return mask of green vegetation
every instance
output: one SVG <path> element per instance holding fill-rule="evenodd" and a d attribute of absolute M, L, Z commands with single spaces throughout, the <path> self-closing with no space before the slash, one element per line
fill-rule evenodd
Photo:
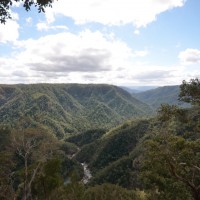
<path fill-rule="evenodd" d="M 194 105 L 200 105 L 200 89 L 199 91 L 200 86 L 200 82 L 197 78 L 195 79 L 191 79 L 189 83 L 188 83 L 185 81 L 183 81 L 181 87 L 180 85 L 180 90 L 181 90 L 179 95 L 179 99 L 188 103 L 190 103 Z"/>
<path fill-rule="evenodd" d="M 142 191 L 140 191 L 128 190 L 119 186 L 111 184 L 104 184 L 88 188 L 81 184 L 76 182 L 70 184 L 65 187 L 59 189 L 56 194 L 52 195 L 50 199 L 65 200 L 109 200 L 113 199 L 118 200 L 146 200 L 146 197 Z"/>
<path fill-rule="evenodd" d="M 121 200 L 139 200 L 140 198 L 138 194 L 134 191 L 127 190 L 119 186 L 110 184 L 104 184 L 102 185 L 101 185 L 89 188 L 86 192 L 86 196 L 88 200 L 94 200 L 92 199 L 101 200 L 108 200 L 112 199 Z"/>
<path fill-rule="evenodd" d="M 192 104 L 190 108 L 181 108 L 176 105 L 163 104 L 159 107 L 157 115 L 150 119 L 143 118 L 126 121 L 121 125 L 108 129 L 107 126 L 99 128 L 91 129 L 74 134 L 68 134 L 65 138 L 60 140 L 53 134 L 53 130 L 43 124 L 33 123 L 33 118 L 30 116 L 24 117 L 19 120 L 16 127 L 11 129 L 6 126 L 2 125 L 0 129 L 0 199 L 20 199 L 27 200 L 31 199 L 90 200 L 122 199 L 133 200 L 180 200 L 184 199 L 191 200 L 200 200 L 200 117 L 199 94 L 200 89 L 197 78 L 188 82 L 182 82 L 180 97 L 181 99 Z M 78 91 L 74 91 L 77 85 L 71 85 L 66 89 L 71 98 L 76 98 L 73 105 L 79 105 L 92 108 L 93 104 L 87 105 L 87 100 L 89 96 L 93 95 L 92 103 L 96 102 L 96 99 L 106 102 L 106 97 L 98 96 L 98 93 L 106 94 L 107 86 L 98 86 L 93 90 L 83 89 L 86 86 L 78 85 Z M 42 103 L 40 109 L 49 114 L 49 106 L 59 95 L 52 96 L 52 85 L 42 85 L 44 88 L 49 87 L 49 93 L 44 95 L 41 91 L 32 94 L 30 98 L 36 100 L 44 98 L 46 103 Z M 83 184 L 84 169 L 80 163 L 86 163 L 92 173 L 92 177 L 88 184 Z M 8 88 L 6 92 L 1 91 L 1 99 L 15 97 L 13 87 Z M 1 101 L 2 105 L 11 104 Z M 124 97 L 129 95 L 125 92 Z M 109 94 L 113 93 L 112 89 Z M 69 106 L 68 102 L 65 106 Z"/>
<path fill-rule="evenodd" d="M 75 161 L 68 159 L 67 155 L 62 149 L 62 143 L 45 129 L 38 127 L 19 130 L 10 130 L 6 127 L 2 126 L 0 129 L 0 144 L 1 148 L 0 155 L 0 199 L 13 199 L 16 197 L 19 199 L 32 199 L 32 197 L 37 198 L 38 196 L 42 199 L 46 199 L 54 190 L 63 185 L 64 181 L 69 177 L 72 172 L 76 172 L 78 180 L 82 179 L 83 173 L 81 165 Z"/>
<path fill-rule="evenodd" d="M 150 120 L 138 120 L 127 122 L 120 126 L 109 131 L 105 134 L 91 143 L 84 145 L 75 157 L 79 162 L 84 162 L 88 163 L 93 175 L 93 177 L 90 184 L 92 185 L 105 183 L 105 182 L 119 185 L 127 188 L 131 188 L 134 186 L 140 186 L 137 167 L 133 163 L 135 159 L 137 159 L 140 149 L 138 144 L 145 134 L 148 129 L 150 125 Z M 135 169 L 137 172 L 136 174 Z"/>
<path fill-rule="evenodd" d="M 145 148 L 142 166 L 142 178 L 146 186 L 154 192 L 153 197 L 157 196 L 158 199 L 189 199 L 200 200 L 200 178 L 199 174 L 200 156 L 200 134 L 200 107 L 198 106 L 188 109 L 182 109 L 175 106 L 165 105 L 160 108 L 158 118 L 159 125 L 152 130 L 151 138 L 145 142 Z M 193 79 L 188 83 L 184 81 L 181 87 L 181 91 L 180 95 L 183 101 L 198 103 L 198 94 L 200 90 L 200 84 L 196 85 L 197 79 L 195 79 L 195 84 Z M 188 95 L 191 100 L 188 101 Z M 192 92 L 196 90 L 196 94 Z M 193 83 L 195 86 L 195 90 L 194 90 Z"/>
<path fill-rule="evenodd" d="M 177 105 L 183 107 L 189 107 L 189 104 L 182 102 L 178 100 L 179 98 L 180 89 L 179 86 L 163 86 L 165 87 L 161 87 L 154 89 L 149 90 L 144 92 L 133 94 L 134 97 L 139 99 L 140 101 L 144 102 L 149 105 L 154 109 L 158 109 L 161 105 L 162 104 Z"/>
<path fill-rule="evenodd" d="M 55 134 L 58 138 L 62 138 L 70 134 L 81 132 L 91 129 L 104 128 L 110 128 L 119 124 L 125 120 L 152 114 L 152 110 L 145 104 L 133 98 L 131 95 L 120 88 L 108 85 L 90 85 L 68 84 L 37 84 L 35 85 L 11 85 L 13 86 L 3 85 L 0 86 L 0 124 L 7 124 L 13 128 L 20 128 L 42 126 Z"/>
<path fill-rule="evenodd" d="M 66 141 L 73 143 L 79 146 L 83 146 L 83 145 L 91 143 L 96 140 L 103 136 L 106 132 L 106 130 L 102 129 L 96 129 L 92 130 L 89 130 L 85 132 L 72 136 L 66 139 Z"/>

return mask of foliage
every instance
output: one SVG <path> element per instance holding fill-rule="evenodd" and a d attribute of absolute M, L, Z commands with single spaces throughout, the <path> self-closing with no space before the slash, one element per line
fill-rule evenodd
<path fill-rule="evenodd" d="M 179 98 L 182 102 L 183 101 L 190 103 L 194 105 L 200 105 L 200 82 L 198 78 L 194 79 L 192 79 L 188 82 L 187 82 L 184 80 L 181 85 L 180 87 L 180 91 Z"/>
<path fill-rule="evenodd" d="M 86 192 L 86 199 L 89 200 L 109 200 L 113 199 L 118 200 L 140 200 L 140 198 L 136 193 L 135 191 L 131 191 L 123 188 L 119 186 L 110 184 L 104 184 L 89 188 Z"/>
<path fill-rule="evenodd" d="M 13 131 L 11 147 L 15 152 L 16 155 L 22 160 L 23 164 L 23 179 L 24 179 L 22 192 L 20 191 L 22 195 L 22 199 L 27 199 L 31 198 L 31 191 L 32 185 L 37 175 L 43 166 L 43 162 L 44 163 L 53 156 L 53 152 L 57 150 L 57 143 L 56 139 L 52 136 L 47 134 L 46 130 L 40 129 L 27 129 L 25 130 L 17 131 Z"/>
<path fill-rule="evenodd" d="M 122 186 L 122 187 L 127 188 L 139 188 L 141 183 L 141 182 L 138 177 L 139 172 L 138 171 L 136 166 L 134 166 L 134 164 L 133 160 L 130 156 L 126 156 L 126 157 L 121 158 L 107 166 L 101 170 L 98 170 L 94 177 L 91 180 L 89 184 L 90 185 L 99 185 L 105 183 L 109 183 Z"/>
<path fill-rule="evenodd" d="M 82 145 L 88 144 L 98 139 L 104 134 L 106 133 L 106 130 L 104 129 L 96 129 L 92 130 L 87 130 L 87 131 L 73 136 L 66 139 L 66 141 L 73 143 L 79 146 L 84 146 Z"/>
<path fill-rule="evenodd" d="M 108 85 L 96 85 L 62 84 L 37 84 L 33 85 L 0 85 L 0 124 L 7 124 L 14 128 L 22 128 L 42 126 L 55 134 L 60 139 L 71 134 L 83 132 L 90 129 L 101 129 L 102 127 L 105 129 L 115 126 L 127 119 L 135 118 L 151 114 L 151 109 L 146 105 L 133 98 L 129 93 L 117 87 Z M 23 121 L 27 123 L 20 123 Z"/>
<path fill-rule="evenodd" d="M 1 136 L 6 135 L 8 138 L 6 144 L 0 153 L 1 171 L 1 176 L 0 181 L 1 185 L 0 189 L 2 197 L 3 195 L 2 190 L 9 192 L 10 196 L 12 193 L 12 197 L 9 196 L 10 199 L 14 199 L 14 196 L 21 199 L 26 200 L 31 199 L 33 194 L 32 191 L 32 187 L 39 174 L 46 172 L 46 163 L 53 158 L 56 154 L 59 155 L 58 149 L 59 147 L 58 145 L 59 143 L 55 137 L 47 132 L 46 130 L 39 127 L 34 129 L 12 130 L 10 134 L 5 134 L 10 132 L 4 129 L 4 133 L 3 135 L 1 129 Z"/>
<path fill-rule="evenodd" d="M 143 197 L 141 197 L 140 193 L 133 190 L 128 190 L 119 186 L 110 184 L 106 184 L 98 185 L 94 187 L 91 187 L 87 189 L 84 185 L 77 182 L 74 182 L 62 188 L 57 192 L 57 194 L 52 195 L 51 199 L 64 200 L 112 200 L 147 200 Z"/>
<path fill-rule="evenodd" d="M 132 124 L 131 126 L 123 126 L 116 130 L 114 130 L 114 134 L 110 133 L 108 136 L 103 138 L 100 150 L 93 161 L 89 163 L 91 167 L 96 169 L 101 169 L 108 165 L 112 162 L 126 155 L 127 155 L 133 150 L 137 143 L 140 138 L 144 135 L 148 128 L 149 124 L 148 120 L 142 120 Z"/>
<path fill-rule="evenodd" d="M 156 192 L 152 193 L 155 199 L 184 199 L 182 198 L 200 200 L 200 178 L 199 174 L 200 156 L 200 148 L 199 127 L 200 123 L 199 112 L 200 111 L 199 107 L 188 109 L 180 109 L 175 106 L 164 105 L 160 109 L 158 119 L 159 126 L 153 128 L 151 138 L 144 143 L 145 149 L 144 158 L 142 166 L 142 178 L 146 186 Z"/>
<path fill-rule="evenodd" d="M 76 154 L 78 150 L 79 152 L 79 147 L 76 147 L 78 146 L 74 144 L 66 141 L 62 141 L 61 146 L 62 147 L 60 147 L 63 152 L 65 152 L 66 155 L 71 156 L 75 155 L 75 152 Z"/>
<path fill-rule="evenodd" d="M 37 7 L 39 12 L 44 12 L 45 7 L 51 7 L 53 2 L 53 0 L 39 0 L 35 1 L 31 0 L 24 0 L 26 1 L 20 0 L 1 0 L 0 5 L 0 23 L 6 23 L 6 20 L 11 18 L 10 9 L 13 5 L 13 3 L 17 2 L 22 3 L 22 4 L 26 11 L 29 11 L 33 5 L 34 6 Z"/>
<path fill-rule="evenodd" d="M 165 104 L 161 104 L 160 108 L 158 110 L 158 116 L 157 114 L 158 120 L 164 121 L 173 120 L 173 118 L 181 115 L 185 113 L 183 113 L 184 110 L 177 107 L 179 106 L 173 105 Z"/>
<path fill-rule="evenodd" d="M 132 95 L 137 98 L 141 101 L 149 105 L 154 109 L 157 110 L 161 105 L 162 104 L 176 105 L 180 107 L 188 107 L 191 105 L 183 102 L 180 102 L 178 99 L 180 91 L 180 87 L 178 85 L 176 86 L 168 86 L 160 87 L 146 91 L 135 94 Z"/>
<path fill-rule="evenodd" d="M 66 182 L 66 179 L 67 181 L 70 176 L 71 178 L 71 174 L 75 174 L 76 178 L 77 181 L 81 181 L 81 180 L 84 175 L 83 168 L 81 164 L 75 160 L 71 159 L 69 159 L 69 158 L 65 156 L 62 160 L 61 166 L 61 170 L 62 176 Z"/>
<path fill-rule="evenodd" d="M 0 129 L 0 151 L 2 151 L 6 149 L 6 147 L 10 142 L 11 131 L 10 130 L 7 126 L 1 126 Z"/>
<path fill-rule="evenodd" d="M 107 182 L 115 184 L 128 188 L 135 186 L 135 187 L 139 186 L 139 181 L 137 179 L 138 171 L 133 164 L 138 155 L 136 151 L 134 156 L 132 152 L 135 151 L 137 145 L 148 129 L 150 124 L 150 120 L 135 120 L 133 121 L 124 123 L 124 124 L 113 129 L 105 134 L 100 138 L 91 143 L 84 145 L 75 157 L 79 162 L 84 162 L 88 163 L 93 176 L 91 184 L 93 185 L 98 184 L 106 183 Z M 138 182 L 135 183 L 136 179 Z"/>
<path fill-rule="evenodd" d="M 10 137 L 11 132 L 10 131 L 8 128 L 3 126 L 4 127 L 0 127 L 0 199 L 13 199 L 14 197 L 14 191 L 12 183 L 12 172 L 15 166 L 15 164 L 13 161 L 12 157 L 12 153 L 8 152 L 6 148 L 9 143 L 11 142 Z"/>
<path fill-rule="evenodd" d="M 19 199 L 34 199 L 82 200 L 105 199 L 165 200 L 200 199 L 200 167 L 200 108 L 198 104 L 190 108 L 181 108 L 175 105 L 162 104 L 158 111 L 158 115 L 151 119 L 142 119 L 129 121 L 106 132 L 107 128 L 113 126 L 121 120 L 130 117 L 130 110 L 133 105 L 129 103 L 134 100 L 130 95 L 114 86 L 100 85 L 85 85 L 71 84 L 58 85 L 40 84 L 42 85 L 18 86 L 12 86 L 0 87 L 0 108 L 1 122 L 13 123 L 12 127 L 19 127 L 11 132 L 5 127 L 0 128 L 0 199 L 14 199 L 14 195 Z M 86 162 L 92 172 L 93 177 L 90 183 L 84 186 L 80 181 L 83 176 L 83 169 L 79 162 Z M 48 130 L 54 131 L 61 138 L 67 134 L 69 135 L 59 142 Z M 134 191 L 125 189 L 120 186 L 132 189 L 139 188 L 146 191 Z M 114 117 L 113 121 L 107 124 L 107 119 Z M 139 109 L 131 111 L 138 114 Z M 19 113 L 20 108 L 25 113 Z M 140 172 L 141 179 L 137 180 Z M 74 136 L 74 132 L 80 132 Z M 91 116 L 95 113 L 95 117 Z"/>
<path fill-rule="evenodd" d="M 197 151 L 196 146 L 192 146 L 197 142 L 188 142 L 179 136 L 165 135 L 156 137 L 155 139 L 149 141 L 145 143 L 147 148 L 144 161 L 143 162 L 142 170 L 143 170 L 142 174 L 142 178 L 146 186 L 152 190 L 157 190 L 159 195 L 159 199 L 181 199 L 185 198 L 188 199 L 192 199 L 188 191 L 190 191 L 190 188 L 186 189 L 185 183 L 187 186 L 186 182 L 194 181 L 193 179 L 194 172 L 194 168 L 192 167 L 195 163 L 193 159 L 198 158 L 198 154 L 194 158 L 195 151 Z M 198 174 L 196 178 L 198 179 Z"/>
<path fill-rule="evenodd" d="M 83 163 L 84 162 L 88 163 L 91 162 L 99 150 L 99 149 L 101 145 L 101 141 L 100 140 L 96 140 L 98 141 L 95 141 L 89 144 L 84 145 L 79 152 L 75 155 L 75 160 L 76 158 L 79 162 Z"/>
<path fill-rule="evenodd" d="M 86 196 L 85 195 L 85 190 L 86 190 L 85 186 L 81 183 L 75 181 L 63 188 L 63 190 L 60 196 L 60 197 L 57 198 L 57 194 L 56 197 L 57 199 L 64 200 L 87 200 Z"/>
<path fill-rule="evenodd" d="M 53 158 L 55 159 L 48 160 L 44 165 L 42 170 L 38 175 L 35 181 L 34 180 L 32 191 L 34 196 L 40 199 L 49 199 L 51 195 L 56 188 L 58 188 L 63 185 L 63 178 L 61 172 L 61 160 L 57 159 Z"/>

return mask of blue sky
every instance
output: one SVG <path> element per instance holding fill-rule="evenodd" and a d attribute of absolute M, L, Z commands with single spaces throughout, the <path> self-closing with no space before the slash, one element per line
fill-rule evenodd
<path fill-rule="evenodd" d="M 200 42 L 199 38 L 200 32 L 200 0 L 104 0 L 59 0 L 54 2 L 52 8 L 47 8 L 45 13 L 38 14 L 37 10 L 33 7 L 30 12 L 25 12 L 21 4 L 15 4 L 11 11 L 13 16 L 12 20 L 8 20 L 5 25 L 0 24 L 0 83 L 7 84 L 26 83 L 104 83 L 118 85 L 134 86 L 147 85 L 156 86 L 180 84 L 184 80 L 190 80 L 191 78 L 200 77 Z"/>

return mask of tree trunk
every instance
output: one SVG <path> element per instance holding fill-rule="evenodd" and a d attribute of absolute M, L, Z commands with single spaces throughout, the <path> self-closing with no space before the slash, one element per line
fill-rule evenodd
<path fill-rule="evenodd" d="M 27 161 L 28 163 L 27 158 L 26 156 L 24 157 L 25 171 L 24 185 L 23 198 L 21 199 L 26 200 L 27 200 L 27 196 L 28 184 L 28 166 Z"/>

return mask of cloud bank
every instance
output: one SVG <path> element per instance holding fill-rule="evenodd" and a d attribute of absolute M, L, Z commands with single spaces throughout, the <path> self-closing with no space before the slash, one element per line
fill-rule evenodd
<path fill-rule="evenodd" d="M 19 24 L 14 20 L 9 20 L 5 23 L 7 24 L 0 24 L 0 43 L 2 43 L 13 42 L 17 40 L 19 36 Z"/>
<path fill-rule="evenodd" d="M 23 61 L 23 66 L 28 66 L 32 70 L 36 71 L 51 72 L 93 72 L 110 71 L 121 66 L 122 63 L 126 62 L 133 54 L 131 49 L 123 42 L 119 40 L 111 38 L 109 35 L 106 35 L 98 31 L 94 32 L 88 31 L 90 30 L 86 30 L 81 32 L 77 35 L 67 32 L 42 37 L 37 40 L 33 40 L 19 41 L 17 44 L 18 48 L 22 49 L 21 53 L 16 56 L 16 60 Z"/>
<path fill-rule="evenodd" d="M 60 15 L 60 14 L 65 16 L 70 17 L 74 20 L 76 24 L 83 24 L 92 22 L 96 23 L 100 23 L 104 25 L 112 25 L 116 26 L 130 23 L 137 27 L 144 27 L 148 24 L 154 21 L 159 14 L 168 10 L 178 7 L 182 7 L 186 0 L 116 0 L 108 0 L 104 1 L 98 0 L 81 0 L 83 1 L 75 0 L 61 0 L 54 2 L 53 8 L 47 10 L 46 15 L 48 22 L 53 22 L 56 15 Z"/>
<path fill-rule="evenodd" d="M 198 49 L 193 49 L 189 48 L 179 53 L 179 56 L 178 56 L 180 60 L 182 63 L 187 65 L 190 64 L 196 64 L 200 63 L 200 50 Z"/>

